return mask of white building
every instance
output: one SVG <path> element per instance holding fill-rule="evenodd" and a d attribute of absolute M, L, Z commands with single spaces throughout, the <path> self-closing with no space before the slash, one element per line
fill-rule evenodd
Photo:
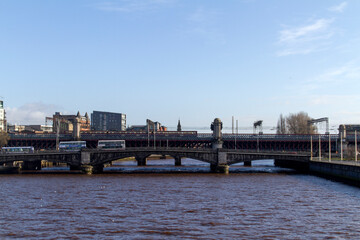
<path fill-rule="evenodd" d="M 6 123 L 5 110 L 3 106 L 3 101 L 0 100 L 0 131 L 3 130 L 1 131 L 6 131 Z"/>

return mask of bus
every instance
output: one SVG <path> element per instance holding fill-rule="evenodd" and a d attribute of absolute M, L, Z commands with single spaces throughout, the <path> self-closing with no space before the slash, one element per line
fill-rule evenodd
<path fill-rule="evenodd" d="M 64 141 L 59 143 L 59 151 L 65 152 L 70 151 L 79 151 L 84 148 L 86 148 L 86 141 Z"/>
<path fill-rule="evenodd" d="M 99 139 L 97 148 L 100 149 L 107 149 L 111 150 L 120 149 L 125 149 L 125 140 L 100 140 Z"/>
<path fill-rule="evenodd" d="M 5 154 L 19 154 L 34 153 L 34 147 L 30 146 L 22 146 L 18 147 L 2 147 L 1 152 Z"/>

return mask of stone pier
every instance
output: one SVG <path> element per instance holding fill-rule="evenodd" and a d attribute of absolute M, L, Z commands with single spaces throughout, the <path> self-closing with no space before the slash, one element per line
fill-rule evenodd
<path fill-rule="evenodd" d="M 147 164 L 147 158 L 145 157 L 136 157 L 137 165 L 140 166 L 146 166 Z"/>
<path fill-rule="evenodd" d="M 41 160 L 39 161 L 24 161 L 22 165 L 21 170 L 41 170 Z"/>
<path fill-rule="evenodd" d="M 227 165 L 221 165 L 215 164 L 211 164 L 210 166 L 211 172 L 216 173 L 223 173 L 228 174 L 229 172 L 229 166 Z"/>
<path fill-rule="evenodd" d="M 218 150 L 218 156 L 217 163 L 215 164 L 211 164 L 210 167 L 211 171 L 215 173 L 223 173 L 228 174 L 229 172 L 229 167 L 227 164 L 227 154 L 219 151 L 223 146 L 222 136 L 222 132 L 223 124 L 219 118 L 217 118 L 213 120 L 215 121 L 211 124 L 211 129 L 213 132 L 213 136 L 212 149 L 217 150 Z"/>
<path fill-rule="evenodd" d="M 250 161 L 244 161 L 244 166 L 252 166 L 252 162 Z"/>
<path fill-rule="evenodd" d="M 181 158 L 182 157 L 176 157 L 174 158 L 175 160 L 175 166 L 181 166 L 182 165 Z"/>
<path fill-rule="evenodd" d="M 88 165 L 82 165 L 81 167 L 81 171 L 86 174 L 90 175 L 92 174 L 96 174 L 103 173 L 103 166 L 102 164 L 100 165 L 94 165 L 96 166 Z"/>
<path fill-rule="evenodd" d="M 70 165 L 69 166 L 71 171 L 78 170 L 82 170 L 81 167 L 82 166 Z"/>

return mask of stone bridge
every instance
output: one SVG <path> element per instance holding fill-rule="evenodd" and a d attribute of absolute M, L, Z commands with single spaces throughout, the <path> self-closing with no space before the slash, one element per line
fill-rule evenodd
<path fill-rule="evenodd" d="M 79 152 L 41 152 L 29 154 L 4 154 L 0 155 L 0 165 L 17 161 L 22 161 L 24 164 L 24 169 L 41 169 L 41 160 L 45 160 L 50 162 L 65 163 L 70 165 L 71 169 L 83 169 L 85 172 L 94 173 L 102 172 L 104 164 L 117 160 L 131 157 L 135 158 L 139 166 L 145 166 L 149 156 L 153 155 L 170 156 L 175 159 L 175 165 L 181 165 L 181 158 L 190 158 L 202 161 L 210 164 L 212 172 L 228 172 L 228 167 L 233 164 L 243 162 L 247 165 L 251 165 L 251 161 L 255 160 L 268 159 L 305 163 L 310 160 L 310 154 L 304 154 L 281 152 L 251 152 L 239 150 L 215 149 L 201 149 L 177 148 L 173 149 L 163 148 L 137 148 L 131 149 L 130 148 L 123 150 L 109 150 L 85 149 Z"/>

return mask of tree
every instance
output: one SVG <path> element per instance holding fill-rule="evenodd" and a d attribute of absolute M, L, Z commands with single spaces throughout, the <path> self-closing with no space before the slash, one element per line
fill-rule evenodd
<path fill-rule="evenodd" d="M 0 130 L 0 147 L 5 146 L 8 142 L 8 141 L 10 138 L 6 132 Z"/>
<path fill-rule="evenodd" d="M 277 129 L 276 133 L 279 134 L 286 134 L 287 132 L 286 125 L 286 121 L 285 116 L 284 118 L 282 114 L 281 113 L 277 124 Z"/>
<path fill-rule="evenodd" d="M 290 114 L 286 119 L 286 124 L 288 133 L 293 134 L 313 134 L 317 132 L 316 127 L 308 124 L 308 121 L 311 120 L 307 113 L 303 112 L 301 112 L 294 114 Z"/>

